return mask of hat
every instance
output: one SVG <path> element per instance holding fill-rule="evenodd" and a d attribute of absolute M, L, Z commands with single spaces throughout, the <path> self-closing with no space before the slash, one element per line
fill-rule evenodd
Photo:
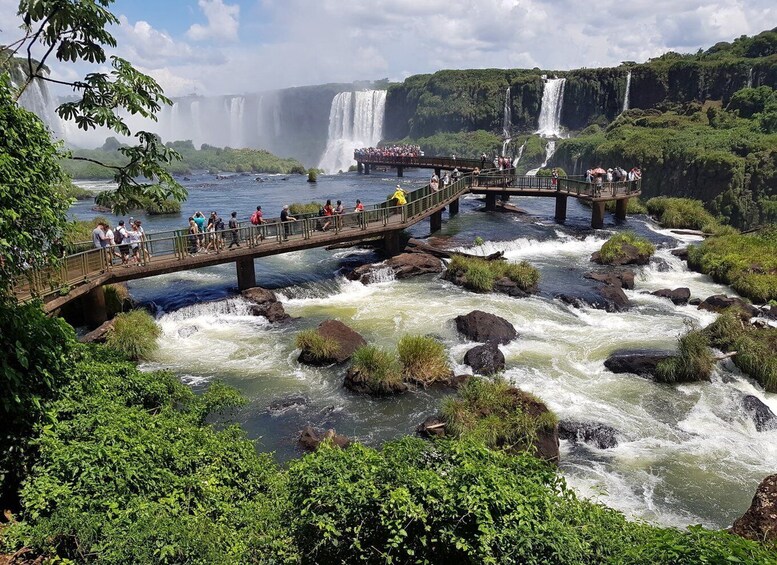
<path fill-rule="evenodd" d="M 289 207 L 288 205 L 284 205 L 283 208 L 285 210 L 289 208 Z"/>
<path fill-rule="evenodd" d="M 401 188 L 400 184 L 398 184 L 397 183 L 396 188 Z"/>

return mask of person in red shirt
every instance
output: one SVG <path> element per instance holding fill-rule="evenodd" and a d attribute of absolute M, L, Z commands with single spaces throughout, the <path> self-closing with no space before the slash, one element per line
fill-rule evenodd
<path fill-rule="evenodd" d="M 360 212 L 364 211 L 364 206 L 358 198 L 356 201 L 356 206 L 354 210 L 356 212 Z"/>
<path fill-rule="evenodd" d="M 326 231 L 330 227 L 331 223 L 331 218 L 333 215 L 333 208 L 331 204 L 331 200 L 328 199 L 323 209 L 324 216 L 328 218 L 322 228 L 323 231 Z"/>

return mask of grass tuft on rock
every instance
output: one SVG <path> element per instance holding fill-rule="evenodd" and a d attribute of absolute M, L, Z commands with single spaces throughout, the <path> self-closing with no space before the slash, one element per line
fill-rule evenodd
<path fill-rule="evenodd" d="M 406 335 L 401 338 L 397 346 L 398 355 L 403 367 L 403 371 L 406 379 L 427 386 L 435 382 L 445 380 L 451 376 L 451 370 L 444 345 L 432 336 Z"/>
<path fill-rule="evenodd" d="M 710 213 L 706 210 L 703 201 L 686 198 L 679 198 L 660 196 L 649 199 L 646 203 L 647 211 L 657 219 L 662 226 L 668 228 L 701 230 L 706 233 L 719 234 L 731 233 L 737 231 L 733 228 L 722 224 Z"/>
<path fill-rule="evenodd" d="M 359 348 L 354 352 L 352 359 L 351 370 L 359 373 L 360 378 L 370 390 L 372 394 L 380 395 L 389 394 L 400 388 L 403 380 L 402 366 L 394 353 L 373 345 L 367 345 Z"/>
<path fill-rule="evenodd" d="M 715 361 L 714 356 L 709 346 L 709 339 L 703 330 L 692 330 L 679 339 L 677 355 L 660 362 L 656 368 L 656 378 L 657 382 L 674 383 L 691 382 L 709 380 Z"/>
<path fill-rule="evenodd" d="M 505 277 L 511 280 L 522 290 L 526 292 L 535 292 L 540 278 L 539 271 L 527 262 L 513 263 L 496 260 L 490 261 L 478 258 L 458 256 L 453 257 L 448 266 L 449 274 L 455 277 L 463 277 L 465 287 L 478 292 L 487 292 L 492 291 L 497 280 Z"/>
<path fill-rule="evenodd" d="M 320 202 L 312 201 L 307 203 L 295 202 L 289 205 L 289 213 L 292 215 L 317 214 L 323 205 Z"/>
<path fill-rule="evenodd" d="M 122 354 L 128 359 L 136 361 L 149 359 L 158 348 L 157 340 L 161 334 L 161 330 L 151 315 L 144 310 L 135 310 L 130 312 L 117 315 L 112 328 L 108 333 L 106 343 L 108 347 Z"/>
<path fill-rule="evenodd" d="M 635 247 L 641 257 L 649 257 L 655 252 L 655 248 L 650 241 L 631 232 L 622 232 L 612 236 L 603 245 L 599 253 L 602 264 L 616 264 L 624 255 L 624 246 L 629 245 Z"/>
<path fill-rule="evenodd" d="M 123 284 L 111 284 L 102 286 L 105 299 L 107 312 L 109 318 L 125 311 L 131 309 L 133 301 L 130 296 L 128 288 Z"/>
<path fill-rule="evenodd" d="M 333 339 L 322 336 L 317 329 L 308 329 L 298 333 L 296 337 L 296 344 L 297 348 L 308 351 L 316 361 L 323 361 L 334 358 L 340 353 L 340 344 Z"/>

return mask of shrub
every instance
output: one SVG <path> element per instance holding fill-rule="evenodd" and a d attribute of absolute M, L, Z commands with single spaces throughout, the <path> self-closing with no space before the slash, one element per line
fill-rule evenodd
<path fill-rule="evenodd" d="M 359 348 L 353 353 L 351 369 L 358 371 L 365 378 L 367 386 L 377 395 L 386 394 L 396 390 L 402 381 L 402 368 L 395 354 L 378 347 L 368 345 Z"/>
<path fill-rule="evenodd" d="M 108 316 L 110 318 L 131 308 L 133 303 L 128 290 L 124 284 L 109 284 L 102 287 L 103 288 Z"/>
<path fill-rule="evenodd" d="M 622 232 L 612 236 L 603 245 L 600 251 L 600 259 L 602 264 L 609 264 L 618 263 L 624 256 L 623 245 L 630 245 L 637 248 L 639 256 L 646 259 L 655 252 L 655 247 L 646 239 L 637 235 L 632 232 Z"/>
<path fill-rule="evenodd" d="M 106 343 L 108 347 L 122 354 L 130 360 L 141 360 L 148 359 L 158 348 L 157 338 L 161 335 L 161 331 L 151 315 L 144 310 L 134 310 L 134 311 L 117 315 L 111 329 L 108 333 Z"/>
<path fill-rule="evenodd" d="M 308 177 L 308 182 L 313 183 L 317 182 L 317 179 L 318 173 L 317 169 L 311 168 L 307 171 Z"/>
<path fill-rule="evenodd" d="M 318 202 L 312 201 L 314 202 L 304 203 L 295 202 L 289 205 L 289 212 L 291 215 L 312 214 L 317 214 L 321 208 L 322 204 Z"/>
<path fill-rule="evenodd" d="M 334 358 L 340 352 L 340 345 L 336 340 L 322 336 L 316 329 L 307 329 L 297 334 L 296 339 L 296 347 L 309 352 L 316 361 L 323 361 Z"/>
<path fill-rule="evenodd" d="M 717 233 L 733 229 L 721 225 L 715 217 L 704 208 L 704 203 L 698 200 L 686 198 L 676 198 L 661 196 L 649 199 L 646 203 L 647 210 L 651 215 L 655 216 L 662 226 L 668 228 L 689 229 L 700 230 L 706 233 Z"/>
<path fill-rule="evenodd" d="M 535 292 L 540 276 L 538 270 L 525 261 L 518 263 L 511 263 L 504 261 L 488 261 L 484 259 L 455 255 L 448 266 L 448 277 L 462 277 L 464 286 L 474 291 L 485 292 L 493 290 L 494 285 L 497 280 L 506 277 L 515 282 L 520 289 L 526 292 Z"/>
<path fill-rule="evenodd" d="M 429 336 L 405 335 L 400 340 L 397 346 L 398 355 L 403 367 L 404 374 L 407 379 L 427 386 L 435 382 L 449 378 L 452 375 L 444 345 L 434 338 Z"/>
<path fill-rule="evenodd" d="M 181 211 L 181 204 L 179 201 L 171 199 L 167 199 L 161 202 L 157 202 L 150 199 L 144 199 L 141 203 L 140 209 L 145 210 L 150 215 L 166 215 L 179 214 Z"/>
<path fill-rule="evenodd" d="M 716 361 L 709 346 L 709 340 L 706 334 L 700 330 L 693 330 L 680 338 L 677 355 L 660 362 L 656 369 L 656 378 L 658 382 L 670 383 L 681 382 L 690 382 L 710 379 L 710 374 Z"/>

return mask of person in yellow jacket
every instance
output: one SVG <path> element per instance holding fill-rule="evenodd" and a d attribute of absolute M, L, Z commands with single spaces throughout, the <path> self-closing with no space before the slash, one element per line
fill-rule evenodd
<path fill-rule="evenodd" d="M 398 206 L 406 205 L 407 201 L 405 195 L 406 194 L 399 184 L 396 185 L 396 190 L 392 196 L 392 198 L 395 202 L 395 205 Z"/>

